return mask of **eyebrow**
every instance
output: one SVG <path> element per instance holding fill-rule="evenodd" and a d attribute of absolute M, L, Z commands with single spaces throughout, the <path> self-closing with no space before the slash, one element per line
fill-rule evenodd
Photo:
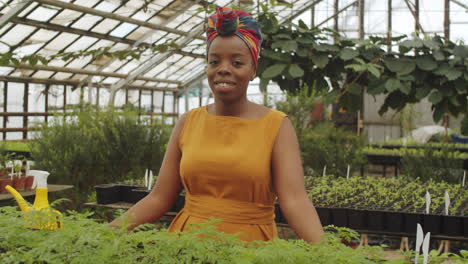
<path fill-rule="evenodd" d="M 247 55 L 239 53 L 235 53 L 230 56 L 232 57 L 242 57 Z M 217 53 L 211 53 L 208 55 L 213 56 L 219 57 L 221 56 Z"/>

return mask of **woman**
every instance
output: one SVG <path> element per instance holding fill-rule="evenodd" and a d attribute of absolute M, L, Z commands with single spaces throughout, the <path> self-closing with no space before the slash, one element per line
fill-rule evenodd
<path fill-rule="evenodd" d="M 319 242 L 323 231 L 317 214 L 305 191 L 303 178 L 304 178 L 297 138 L 291 122 L 285 114 L 248 101 L 246 96 L 248 84 L 256 75 L 261 39 L 258 23 L 244 11 L 218 7 L 216 14 L 209 17 L 207 34 L 208 42 L 207 52 L 208 64 L 207 74 L 209 85 L 216 99 L 214 104 L 194 109 L 180 117 L 173 130 L 160 171 L 157 183 L 149 195 L 128 210 L 127 214 L 131 216 L 131 228 L 143 223 L 155 221 L 168 211 L 183 188 L 186 190 L 186 203 L 169 227 L 170 231 L 187 230 L 189 224 L 204 222 L 213 217 L 220 219 L 219 230 L 228 233 L 240 233 L 240 238 L 245 241 L 262 240 L 272 240 L 278 236 L 274 219 L 274 202 L 278 198 L 282 211 L 288 222 L 300 238 L 310 242 Z M 114 221 L 111 225 L 117 226 L 119 221 Z"/>

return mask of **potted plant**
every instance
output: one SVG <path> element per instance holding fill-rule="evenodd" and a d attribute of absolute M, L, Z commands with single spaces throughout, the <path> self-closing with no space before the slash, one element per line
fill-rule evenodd
<path fill-rule="evenodd" d="M 13 177 L 13 188 L 14 188 L 19 191 L 25 189 L 25 182 L 26 178 L 24 177 L 23 176 L 22 169 L 22 165 L 21 161 L 15 161 L 13 167 L 13 172 L 14 170 Z"/>
<path fill-rule="evenodd" d="M 95 186 L 96 195 L 97 203 L 100 204 L 106 204 L 115 203 L 120 201 L 120 186 L 115 184 L 101 184 Z"/>

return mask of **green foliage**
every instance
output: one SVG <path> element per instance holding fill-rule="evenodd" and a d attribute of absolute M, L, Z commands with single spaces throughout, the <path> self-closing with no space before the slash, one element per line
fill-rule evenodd
<path fill-rule="evenodd" d="M 397 110 L 403 109 L 406 105 L 418 102 L 427 97 L 432 104 L 433 118 L 437 123 L 445 112 L 455 116 L 468 113 L 467 102 L 468 89 L 466 84 L 468 80 L 468 46 L 445 41 L 440 37 L 436 36 L 430 39 L 411 39 L 401 40 L 405 37 L 396 37 L 389 42 L 383 37 L 370 37 L 366 40 L 354 40 L 343 39 L 329 29 L 308 28 L 302 20 L 297 24 L 280 24 L 274 15 L 265 10 L 258 16 L 264 39 L 257 73 L 265 83 L 272 81 L 276 82 L 282 90 L 294 92 L 310 85 L 315 81 L 319 91 L 324 91 L 334 99 L 338 93 L 337 101 L 347 110 L 354 111 L 361 109 L 352 98 L 366 92 L 373 95 L 383 94 L 387 97 L 379 112 L 383 114 L 390 108 Z M 398 51 L 387 51 L 387 45 L 397 45 Z M 335 44 L 329 44 L 329 38 L 335 38 Z"/>
<path fill-rule="evenodd" d="M 429 143 L 424 146 L 422 145 L 412 144 L 399 148 L 391 149 L 375 147 L 366 147 L 364 151 L 368 154 L 392 156 L 400 156 L 403 172 L 403 177 L 414 179 L 419 179 L 426 181 L 430 179 L 436 181 L 444 181 L 452 183 L 460 183 L 463 173 L 463 162 L 468 159 L 468 153 L 459 151 L 454 148 L 463 144 L 451 144 Z M 466 146 L 461 146 L 462 148 L 466 148 Z"/>
<path fill-rule="evenodd" d="M 286 263 L 307 264 L 311 263 L 322 264 L 336 263 L 340 264 L 413 263 L 409 257 L 403 260 L 383 260 L 383 249 L 377 246 L 371 247 L 367 246 L 353 249 L 342 244 L 338 233 L 343 235 L 346 230 L 342 230 L 337 233 L 327 233 L 321 244 L 308 244 L 301 240 L 295 240 L 287 241 L 278 239 L 270 242 L 257 242 L 247 244 L 239 240 L 236 235 L 230 235 L 216 231 L 215 224 L 220 222 L 215 220 L 205 223 L 194 225 L 190 232 L 178 233 L 171 233 L 164 230 L 155 230 L 154 226 L 148 224 L 138 227 L 136 232 L 128 232 L 123 229 L 118 230 L 110 228 L 89 218 L 91 214 L 81 214 L 70 211 L 63 218 L 64 228 L 58 231 L 32 230 L 23 227 L 24 223 L 20 213 L 14 207 L 1 207 L 0 212 L 0 257 L 3 264 L 23 263 L 27 264 L 38 263 L 47 263 L 51 264 L 60 263 L 123 263 L 127 264 L 138 263 L 203 263 L 207 264 L 254 263 L 282 264 Z M 462 263 L 464 256 L 451 256 L 455 263 Z M 430 263 L 440 263 L 441 257 L 435 256 L 431 258 Z"/>
<path fill-rule="evenodd" d="M 360 170 L 362 166 L 366 165 L 367 161 L 363 150 L 366 142 L 362 136 L 357 136 L 350 132 L 342 128 L 335 127 L 334 124 L 327 122 L 322 122 L 306 132 L 300 142 L 303 160 L 303 165 L 306 171 L 310 171 L 310 175 L 319 176 L 323 174 L 324 165 L 326 168 L 326 174 L 335 175 L 342 177 L 346 177 L 348 165 L 350 166 L 350 175 Z"/>
<path fill-rule="evenodd" d="M 111 110 L 103 111 L 90 109 L 85 111 L 72 113 L 66 116 L 58 116 L 51 122 L 41 124 L 37 139 L 31 142 L 32 146 L 32 156 L 39 168 L 50 172 L 49 181 L 55 183 L 72 184 L 77 192 L 76 200 L 81 200 L 85 198 L 96 184 L 102 183 L 115 182 L 126 178 L 143 177 L 145 169 L 150 168 L 157 174 L 163 157 L 169 134 L 168 128 L 159 121 L 145 122 L 141 120 L 136 112 Z"/>
<path fill-rule="evenodd" d="M 462 187 L 458 184 L 451 184 L 444 182 L 436 182 L 431 180 L 424 182 L 418 179 L 414 180 L 410 180 L 402 178 L 393 179 L 368 177 L 350 177 L 349 179 L 338 177 L 324 176 L 326 177 L 308 177 L 307 181 L 309 198 L 312 200 L 315 206 L 353 208 L 377 210 L 403 211 L 417 213 L 423 213 L 425 209 L 425 195 L 428 191 L 431 195 L 431 200 L 430 213 L 442 214 L 444 207 L 445 192 L 446 190 L 451 198 L 451 205 L 449 211 L 451 215 L 459 215 L 466 216 L 468 209 L 468 189 Z"/>

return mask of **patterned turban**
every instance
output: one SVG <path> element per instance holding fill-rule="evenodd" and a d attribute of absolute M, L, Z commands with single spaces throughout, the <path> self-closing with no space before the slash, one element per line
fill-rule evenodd
<path fill-rule="evenodd" d="M 237 35 L 239 37 L 245 42 L 249 49 L 255 65 L 255 71 L 257 68 L 259 55 L 260 53 L 260 47 L 262 40 L 259 24 L 255 19 L 246 12 L 242 10 L 234 10 L 228 7 L 216 7 L 216 14 L 211 15 L 208 19 L 207 37 L 208 43 L 208 49 L 212 42 L 218 35 L 223 36 Z"/>

